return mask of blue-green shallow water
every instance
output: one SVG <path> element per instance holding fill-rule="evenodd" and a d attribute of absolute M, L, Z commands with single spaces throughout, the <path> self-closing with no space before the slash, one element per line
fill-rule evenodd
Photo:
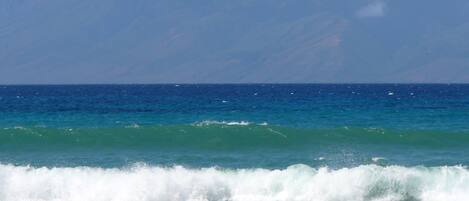
<path fill-rule="evenodd" d="M 75 166 L 120 167 L 139 162 L 157 165 L 185 165 L 190 167 L 271 168 L 282 168 L 301 163 L 314 167 L 325 166 L 337 168 L 369 164 L 415 166 L 468 165 L 469 159 L 466 154 L 469 149 L 469 85 L 372 85 L 368 84 L 340 85 L 287 85 L 261 84 L 255 85 L 136 85 L 0 86 L 0 162 L 5 163 L 40 166 Z"/>
<path fill-rule="evenodd" d="M 417 165 L 433 166 L 469 164 L 469 159 L 466 155 L 469 150 L 469 133 L 457 132 L 411 130 L 391 130 L 372 128 L 294 128 L 265 125 L 228 125 L 224 123 L 202 123 L 193 125 L 171 125 L 105 128 L 47 128 L 25 127 L 7 128 L 0 131 L 0 155 L 2 162 L 25 165 L 44 166 L 78 166 L 119 167 L 138 162 L 143 162 L 154 165 L 184 165 L 194 167 L 209 167 L 213 166 L 237 168 L 282 168 L 297 164 L 306 164 L 313 167 L 326 166 L 337 168 L 358 166 L 363 164 L 398 165 L 412 166 Z"/>
<path fill-rule="evenodd" d="M 380 84 L 328 85 L 172 85 L 0 86 L 0 201 L 74 201 L 78 200 L 107 201 L 289 201 L 293 200 L 338 201 L 463 201 L 469 200 L 469 116 L 469 85 L 400 85 Z"/>

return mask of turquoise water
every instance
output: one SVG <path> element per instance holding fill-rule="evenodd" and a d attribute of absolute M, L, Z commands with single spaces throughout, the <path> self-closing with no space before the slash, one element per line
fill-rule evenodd
<path fill-rule="evenodd" d="M 24 127 L 8 128 L 0 131 L 0 146 L 2 162 L 11 164 L 55 167 L 71 166 L 120 167 L 142 162 L 147 164 L 168 166 L 181 165 L 192 167 L 208 167 L 215 166 L 231 168 L 285 168 L 291 165 L 304 164 L 314 167 L 328 166 L 333 168 L 352 167 L 364 164 L 417 166 L 465 165 L 469 163 L 469 159 L 466 155 L 469 150 L 469 133 L 458 132 L 408 130 L 392 130 L 373 128 L 294 128 L 265 125 L 239 125 L 239 123 L 212 123 L 188 125 L 137 126 L 118 128 L 36 128 Z"/>
<path fill-rule="evenodd" d="M 469 172 L 466 167 L 469 163 L 469 85 L 372 85 L 368 84 L 340 85 L 136 85 L 0 86 L 0 187 L 0 200 L 469 200 Z"/>

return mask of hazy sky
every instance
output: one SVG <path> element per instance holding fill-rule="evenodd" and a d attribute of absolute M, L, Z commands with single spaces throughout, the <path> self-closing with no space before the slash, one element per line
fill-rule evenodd
<path fill-rule="evenodd" d="M 243 83 L 267 82 L 271 83 L 386 82 L 469 82 L 469 0 L 440 1 L 416 0 L 260 0 L 141 0 L 137 1 L 119 0 L 0 0 L 0 84 L 125 83 Z"/>

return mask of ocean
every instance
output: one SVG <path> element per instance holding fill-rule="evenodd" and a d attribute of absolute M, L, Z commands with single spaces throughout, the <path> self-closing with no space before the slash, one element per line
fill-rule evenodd
<path fill-rule="evenodd" d="M 199 201 L 304 201 L 468 201 L 469 195 L 469 85 L 456 84 L 180 84 L 156 85 L 44 85 L 0 86 L 0 200 L 5 201 L 112 201 L 174 201 L 184 200 Z"/>

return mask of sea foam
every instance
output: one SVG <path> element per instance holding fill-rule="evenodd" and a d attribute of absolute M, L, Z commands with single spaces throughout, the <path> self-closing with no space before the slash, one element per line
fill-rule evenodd
<path fill-rule="evenodd" d="M 337 201 L 411 201 L 465 201 L 469 200 L 469 172 L 466 168 L 461 166 L 428 168 L 422 167 L 414 167 L 410 168 L 397 166 L 382 167 L 374 165 L 370 165 L 334 170 L 325 167 L 317 169 L 302 165 L 296 165 L 280 170 L 256 169 L 226 169 L 214 168 L 192 169 L 179 166 L 171 167 L 154 167 L 142 165 L 119 169 L 109 169 L 85 167 L 65 168 L 37 168 L 24 166 L 0 165 L 0 200 L 5 201 L 111 201 L 174 201 L 179 200 L 204 201 L 209 200 L 258 201 L 271 200 L 286 201 L 294 200 Z"/>
<path fill-rule="evenodd" d="M 220 125 L 235 126 L 247 126 L 252 124 L 251 122 L 245 121 L 217 121 L 208 120 L 204 121 L 198 122 L 192 124 L 192 125 L 199 126 Z"/>

